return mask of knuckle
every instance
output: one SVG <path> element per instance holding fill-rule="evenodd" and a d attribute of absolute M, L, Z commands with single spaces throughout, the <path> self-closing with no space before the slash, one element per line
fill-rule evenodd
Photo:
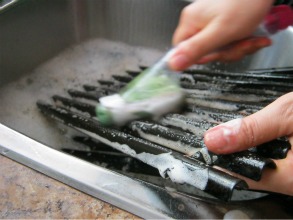
<path fill-rule="evenodd" d="M 190 17 L 193 13 L 193 8 L 190 6 L 188 6 L 184 8 L 181 13 L 181 17 L 182 19 L 186 19 Z"/>
<path fill-rule="evenodd" d="M 243 134 L 243 141 L 246 146 L 250 147 L 254 147 L 256 144 L 255 130 L 256 132 L 258 128 L 259 129 L 258 121 L 253 117 L 248 117 L 243 120 L 242 130 Z"/>
<path fill-rule="evenodd" d="M 222 16 L 217 19 L 217 26 L 221 32 L 225 34 L 227 36 L 233 41 L 235 41 L 243 39 L 249 36 L 252 33 L 248 30 L 242 29 L 243 30 L 239 31 L 239 23 L 235 22 L 236 21 L 231 21 L 231 19 L 230 17 Z M 226 25 L 229 24 L 228 26 Z"/>

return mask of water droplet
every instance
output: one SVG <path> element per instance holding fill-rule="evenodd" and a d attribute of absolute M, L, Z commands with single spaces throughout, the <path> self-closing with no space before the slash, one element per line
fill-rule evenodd
<path fill-rule="evenodd" d="M 182 212 L 183 210 L 184 212 L 185 206 L 183 204 L 179 204 L 178 206 L 178 210 Z"/>

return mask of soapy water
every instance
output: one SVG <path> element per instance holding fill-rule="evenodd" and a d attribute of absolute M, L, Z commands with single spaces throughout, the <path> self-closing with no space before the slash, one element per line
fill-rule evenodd
<path fill-rule="evenodd" d="M 79 146 L 67 135 L 65 138 L 56 127 L 55 123 L 43 117 L 36 106 L 36 100 L 46 100 L 51 96 L 58 94 L 66 94 L 66 89 L 80 88 L 83 84 L 97 85 L 97 79 L 109 80 L 113 74 L 125 75 L 125 69 L 139 70 L 139 65 L 150 66 L 156 62 L 162 55 L 162 51 L 147 48 L 131 46 L 123 43 L 98 38 L 92 39 L 70 47 L 61 52 L 51 59 L 43 63 L 35 69 L 16 80 L 6 85 L 0 86 L 0 98 L 1 102 L 0 119 L 2 123 L 32 138 L 56 149 L 60 149 L 66 147 L 83 149 L 83 146 Z M 85 99 L 82 101 L 92 104 L 96 103 Z M 70 134 L 77 134 L 74 130 L 70 129 Z"/>

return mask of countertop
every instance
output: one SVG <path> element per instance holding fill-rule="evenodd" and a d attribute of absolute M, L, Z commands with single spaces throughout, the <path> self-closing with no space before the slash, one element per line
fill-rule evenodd
<path fill-rule="evenodd" d="M 81 192 L 64 184 L 27 167 L 1 155 L 0 156 L 0 219 L 7 218 L 13 219 L 18 218 L 46 218 L 61 219 L 65 218 L 102 219 L 138 219 L 138 217 L 125 211 L 111 205 Z"/>

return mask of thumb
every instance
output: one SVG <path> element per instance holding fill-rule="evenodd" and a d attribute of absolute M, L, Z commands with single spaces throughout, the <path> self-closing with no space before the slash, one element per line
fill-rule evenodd
<path fill-rule="evenodd" d="M 293 131 L 293 92 L 291 92 L 279 98 L 263 109 L 247 117 L 233 120 L 219 125 L 207 131 L 204 136 L 205 143 L 209 150 L 218 154 L 225 154 L 244 150 L 282 136 L 292 135 Z"/>

